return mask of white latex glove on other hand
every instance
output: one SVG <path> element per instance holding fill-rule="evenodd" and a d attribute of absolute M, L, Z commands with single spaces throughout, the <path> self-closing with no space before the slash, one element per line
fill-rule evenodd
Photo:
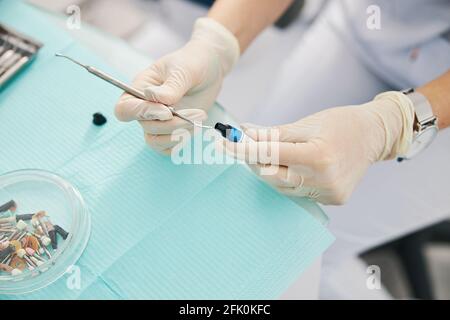
<path fill-rule="evenodd" d="M 236 63 L 240 54 L 239 44 L 235 36 L 219 23 L 209 18 L 201 18 L 196 21 L 191 39 L 184 47 L 160 59 L 138 75 L 132 85 L 143 91 L 148 101 L 142 100 L 128 94 L 124 93 L 116 105 L 115 112 L 117 118 L 122 121 L 129 121 L 138 120 L 144 129 L 146 142 L 153 148 L 161 153 L 168 154 L 177 143 L 171 140 L 171 133 L 178 128 L 192 128 L 191 124 L 173 115 L 165 105 L 172 106 L 182 115 L 196 121 L 202 121 L 206 119 L 208 109 L 213 105 L 222 85 L 223 79 Z"/>
<path fill-rule="evenodd" d="M 242 160 L 256 159 L 249 151 L 264 148 L 273 153 L 278 151 L 277 162 L 264 163 L 259 156 L 256 162 L 249 167 L 264 180 L 286 195 L 311 198 L 325 205 L 341 205 L 346 202 L 370 165 L 378 161 L 389 160 L 406 153 L 412 141 L 414 118 L 414 109 L 412 103 L 408 97 L 398 92 L 388 92 L 378 96 L 371 102 L 364 105 L 332 108 L 303 119 L 295 123 L 272 128 L 258 128 L 251 125 L 244 125 L 244 132 L 256 142 L 249 142 L 241 153 L 234 143 L 225 142 L 226 152 Z M 277 135 L 267 135 L 268 129 L 276 129 Z M 262 172 L 277 172 L 268 175 Z"/>

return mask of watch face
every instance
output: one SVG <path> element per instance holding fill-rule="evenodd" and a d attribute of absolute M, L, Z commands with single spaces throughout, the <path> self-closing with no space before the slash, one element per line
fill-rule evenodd
<path fill-rule="evenodd" d="M 414 158 L 414 157 L 425 149 L 432 143 L 438 132 L 438 129 L 435 127 L 429 127 L 418 135 L 415 138 L 413 142 L 407 155 L 408 160 L 409 159 Z"/>

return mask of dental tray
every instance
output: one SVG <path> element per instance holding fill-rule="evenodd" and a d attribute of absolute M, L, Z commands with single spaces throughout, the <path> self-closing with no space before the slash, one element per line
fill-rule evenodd
<path fill-rule="evenodd" d="M 11 79 L 21 70 L 34 59 L 39 50 L 43 45 L 43 44 L 27 36 L 13 30 L 1 24 L 0 25 L 0 91 L 5 85 Z"/>

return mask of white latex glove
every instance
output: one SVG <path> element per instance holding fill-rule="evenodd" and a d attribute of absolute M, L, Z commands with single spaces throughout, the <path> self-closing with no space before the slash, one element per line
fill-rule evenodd
<path fill-rule="evenodd" d="M 191 124 L 177 117 L 174 117 L 165 105 L 173 106 L 182 115 L 196 121 L 206 120 L 208 109 L 213 105 L 222 85 L 223 79 L 236 63 L 240 54 L 239 44 L 234 35 L 218 22 L 209 18 L 201 18 L 196 21 L 191 39 L 184 47 L 160 59 L 138 75 L 132 85 L 143 91 L 149 101 L 142 100 L 128 94 L 123 94 L 116 106 L 115 113 L 117 118 L 122 121 L 129 121 L 138 120 L 144 129 L 146 142 L 153 148 L 162 153 L 169 154 L 171 150 L 177 143 L 171 141 L 171 133 L 178 128 L 191 128 Z"/>
<path fill-rule="evenodd" d="M 247 162 L 251 159 L 250 150 L 266 148 L 273 154 L 278 151 L 278 160 L 262 161 L 260 154 L 250 166 L 255 173 L 286 195 L 311 198 L 325 205 L 340 205 L 345 203 L 370 165 L 378 161 L 387 160 L 406 153 L 412 141 L 414 118 L 414 111 L 412 103 L 408 97 L 398 92 L 388 92 L 378 96 L 371 102 L 364 105 L 342 107 L 326 110 L 291 124 L 275 127 L 278 137 L 274 134 L 267 136 L 267 129 L 255 127 L 251 125 L 243 126 L 244 132 L 256 142 L 247 142 L 246 147 L 224 141 L 227 153 Z M 262 174 L 270 171 L 270 175 Z"/>

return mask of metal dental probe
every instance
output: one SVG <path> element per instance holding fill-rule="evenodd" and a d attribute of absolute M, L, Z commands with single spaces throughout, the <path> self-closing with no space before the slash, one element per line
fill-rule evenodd
<path fill-rule="evenodd" d="M 144 94 L 144 93 L 137 89 L 132 87 L 129 85 L 115 78 L 96 68 L 91 66 L 85 65 L 74 59 L 63 54 L 55 53 L 55 56 L 65 58 L 82 67 L 90 73 L 108 82 L 113 85 L 134 96 L 140 99 L 144 100 L 148 100 Z M 190 119 L 180 114 L 171 106 L 166 106 L 172 113 L 174 115 L 188 122 L 197 127 L 208 129 L 214 129 L 210 126 L 205 126 Z"/>
<path fill-rule="evenodd" d="M 9 41 L 9 35 L 4 35 L 6 36 L 0 36 L 0 41 L 1 39 L 2 43 L 0 46 L 0 57 L 9 49 L 12 47 L 13 47 Z"/>

